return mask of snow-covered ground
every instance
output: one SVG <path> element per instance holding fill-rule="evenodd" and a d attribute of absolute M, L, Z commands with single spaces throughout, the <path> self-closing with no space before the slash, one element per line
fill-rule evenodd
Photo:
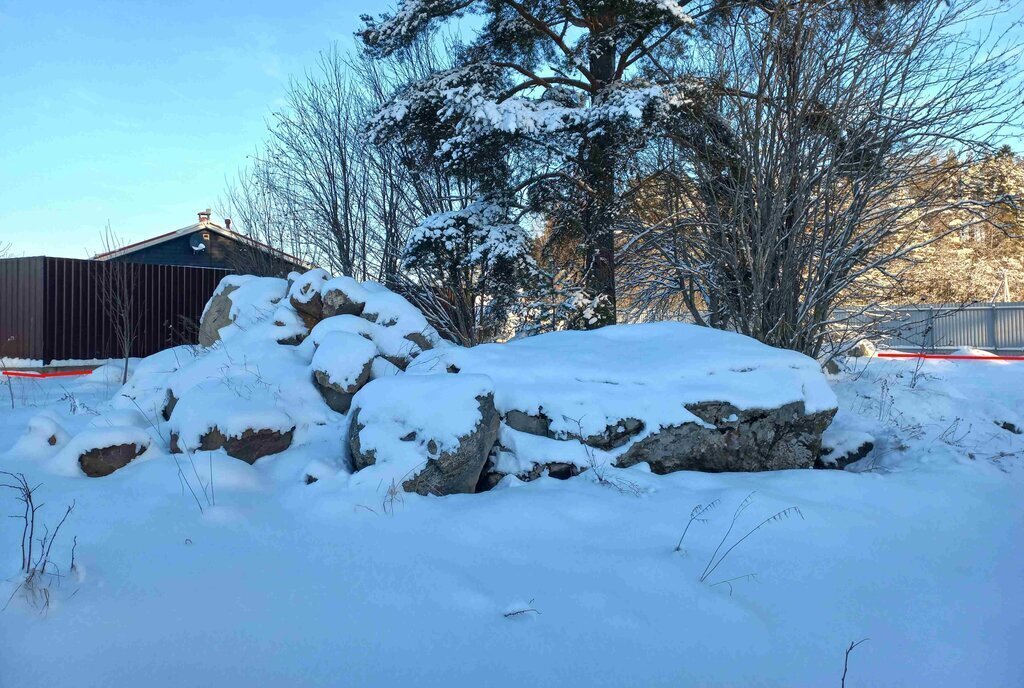
<path fill-rule="evenodd" d="M 0 605 L 12 598 L 0 617 L 0 686 L 524 686 L 839 686 L 845 650 L 853 640 L 870 639 L 852 652 L 846 686 L 1022 686 L 1024 674 L 1018 646 L 1024 629 L 1024 434 L 1024 363 L 848 360 L 848 370 L 831 380 L 842 408 L 826 438 L 835 446 L 855 448 L 870 438 L 876 449 L 847 471 L 806 470 L 753 474 L 650 473 L 641 466 L 587 472 L 568 480 L 506 481 L 486 494 L 435 497 L 353 488 L 349 474 L 332 466 L 337 429 L 326 425 L 303 447 L 249 465 L 216 452 L 177 461 L 206 492 L 193 497 L 179 478 L 174 459 L 154 448 L 122 470 L 99 480 L 61 473 L 44 438 L 56 429 L 71 435 L 95 422 L 119 387 L 109 368 L 85 378 L 13 379 L 14 410 L 5 383 L 0 383 L 0 470 L 24 473 L 37 490 L 39 522 L 54 527 L 68 504 L 76 505 L 52 551 L 64 577 L 51 580 L 49 610 L 33 606 L 17 588 L 21 526 L 17 519 L 0 519 Z M 696 505 L 718 505 L 689 527 L 680 552 L 675 549 Z M 0 490 L 3 513 L 20 513 L 13 490 Z M 794 509 L 728 549 L 763 520 L 790 506 Z M 75 539 L 75 571 L 67 568 Z M 734 512 L 747 502 L 729 533 Z M 319 480 L 306 485 L 311 466 Z"/>

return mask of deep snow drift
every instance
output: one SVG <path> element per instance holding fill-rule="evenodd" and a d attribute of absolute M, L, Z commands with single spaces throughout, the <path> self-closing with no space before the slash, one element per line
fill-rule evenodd
<path fill-rule="evenodd" d="M 119 389 L 109 368 L 83 379 L 13 380 L 15 409 L 0 388 L 0 470 L 23 472 L 38 489 L 41 522 L 53 527 L 68 504 L 76 505 L 52 551 L 62 576 L 50 581 L 50 607 L 45 612 L 17 593 L 20 525 L 14 518 L 0 521 L 0 603 L 13 598 L 0 617 L 0 686 L 352 685 L 838 686 L 848 643 L 871 638 L 851 654 L 847 686 L 1020 686 L 1024 681 L 1015 641 L 1024 629 L 1024 560 L 1019 545 L 1024 527 L 1024 365 L 1005 363 L 846 360 L 847 370 L 830 381 L 841 408 L 825 438 L 828 447 L 874 445 L 869 455 L 847 469 L 708 474 L 685 471 L 653 476 L 642 463 L 622 470 L 608 464 L 563 481 L 544 476 L 526 484 L 510 476 L 486 494 L 425 497 L 391 489 L 385 466 L 353 473 L 336 457 L 348 420 L 328 407 L 312 385 L 291 386 L 266 366 L 277 361 L 308 378 L 314 348 L 305 342 L 271 358 L 232 359 L 230 340 L 209 354 L 179 349 L 136 364 L 134 380 L 161 378 L 161 385 Z M 180 391 L 221 377 L 227 363 L 236 399 L 281 384 L 284 413 L 323 420 L 296 428 L 292 448 L 249 464 L 217 451 L 167 455 L 164 383 Z M 151 436 L 161 431 L 143 455 L 106 478 L 85 478 L 68 458 L 72 439 L 130 427 Z M 753 493 L 718 556 L 763 520 L 790 506 L 800 509 L 759 529 L 720 561 L 714 556 L 737 508 Z M 242 404 L 214 399 L 206 410 L 226 425 L 248 413 Z M 471 388 L 490 358 L 484 349 L 460 359 Z M 503 444 L 557 441 L 506 429 Z M 675 549 L 696 505 L 718 504 L 688 528 L 679 552 Z M 16 514 L 14 494 L 3 489 L 0 504 Z M 382 392 L 395 372 L 379 364 Z M 76 570 L 67 570 L 74 539 Z"/>

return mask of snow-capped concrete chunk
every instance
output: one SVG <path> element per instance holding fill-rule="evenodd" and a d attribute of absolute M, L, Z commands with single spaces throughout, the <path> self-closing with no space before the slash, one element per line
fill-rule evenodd
<path fill-rule="evenodd" d="M 360 316 L 365 306 L 366 291 L 357 281 L 350 277 L 342 276 L 330 280 L 324 283 L 321 288 L 321 295 L 324 318 L 331 317 L 338 315 L 349 315 Z"/>
<path fill-rule="evenodd" d="M 294 427 L 284 431 L 265 428 L 247 428 L 239 434 L 227 435 L 215 425 L 200 437 L 199 443 L 192 451 L 214 451 L 222 448 L 229 456 L 245 461 L 250 464 L 263 457 L 280 453 L 289 448 L 293 439 Z M 180 453 L 181 449 L 176 433 L 171 439 L 171 449 L 173 453 Z"/>
<path fill-rule="evenodd" d="M 558 440 L 576 440 L 592 448 L 597 460 L 628 466 L 645 460 L 658 473 L 684 469 L 713 471 L 762 470 L 811 466 L 820 453 L 820 437 L 835 411 L 837 401 L 816 361 L 800 354 L 770 347 L 738 334 L 678 323 L 612 326 L 589 332 L 557 332 L 501 344 L 489 344 L 472 348 L 448 347 L 423 353 L 408 367 L 411 373 L 456 369 L 463 374 L 486 374 L 494 380 L 496 407 L 508 426 L 520 432 Z"/>
<path fill-rule="evenodd" d="M 833 411 L 805 414 L 801 402 L 792 402 L 777 408 L 741 410 L 731 405 L 713 402 L 690 406 L 689 410 L 700 418 L 705 407 L 729 409 L 729 416 L 716 415 L 709 427 L 694 422 L 669 425 L 639 440 L 617 458 L 616 465 L 624 467 L 643 462 L 649 463 L 653 472 L 663 474 L 681 470 L 692 470 L 709 472 L 774 470 L 811 467 L 821 452 L 821 435 L 831 420 Z"/>
<path fill-rule="evenodd" d="M 474 492 L 488 456 L 497 438 L 500 420 L 494 406 L 491 380 L 485 376 L 440 374 L 417 376 L 403 375 L 372 381 L 355 396 L 350 415 L 349 445 L 353 467 L 364 480 L 401 486 L 405 491 L 428 495 L 442 495 Z"/>
<path fill-rule="evenodd" d="M 288 285 L 286 280 L 268 277 L 259 277 L 248 275 L 229 275 L 221 281 L 204 310 L 200 324 L 200 345 L 211 346 L 217 341 L 226 339 L 250 327 L 271 317 L 277 304 L 287 295 Z"/>
<path fill-rule="evenodd" d="M 483 491 L 493 488 L 504 476 L 511 475 L 527 482 L 545 475 L 558 479 L 566 479 L 577 475 L 598 463 L 606 463 L 603 453 L 588 447 L 578 440 L 560 441 L 534 433 L 516 430 L 504 422 L 499 431 L 498 441 L 490 456 L 480 480 L 477 491 Z"/>
<path fill-rule="evenodd" d="M 871 340 L 865 339 L 861 339 L 844 351 L 843 355 L 856 358 L 861 357 L 874 357 L 877 353 L 877 349 L 875 345 Z"/>
<path fill-rule="evenodd" d="M 351 314 L 342 314 L 324 318 L 312 330 L 301 348 L 309 354 L 332 332 L 347 332 L 359 335 L 373 342 L 382 357 L 400 370 L 404 370 L 410 361 L 424 351 L 437 345 L 440 340 L 439 335 L 430 326 L 410 318 L 406 318 L 401 322 L 411 322 L 411 326 L 423 328 L 418 330 L 405 330 L 400 323 L 385 326 Z"/>
<path fill-rule="evenodd" d="M 226 277 L 220 284 L 211 298 L 206 305 L 200 321 L 199 338 L 200 345 L 206 347 L 211 346 L 220 339 L 220 329 L 231 323 L 230 313 L 232 305 L 229 294 L 238 289 L 239 285 L 228 282 Z"/>
<path fill-rule="evenodd" d="M 315 384 L 326 402 L 335 412 L 347 413 L 355 393 L 369 381 L 373 362 L 377 355 L 377 347 L 369 340 L 357 334 L 341 331 L 333 331 L 322 338 L 313 357 L 311 365 Z"/>
<path fill-rule="evenodd" d="M 321 288 L 331 277 L 325 270 L 317 268 L 304 273 L 292 282 L 289 288 L 289 302 L 302 319 L 308 328 L 314 327 L 323 317 L 323 304 L 321 296 Z"/>
<path fill-rule="evenodd" d="M 151 442 L 150 436 L 140 428 L 128 426 L 104 426 L 88 428 L 76 435 L 62 453 L 75 456 L 79 467 L 84 474 L 90 477 L 104 477 L 125 466 L 145 452 Z"/>
<path fill-rule="evenodd" d="M 876 438 L 870 433 L 856 427 L 849 427 L 857 422 L 847 414 L 840 420 L 837 413 L 837 422 L 829 427 L 822 435 L 822 454 L 815 463 L 815 468 L 829 468 L 844 469 L 848 466 L 868 456 L 875 446 Z"/>
<path fill-rule="evenodd" d="M 273 337 L 277 343 L 285 345 L 299 345 L 309 333 L 310 329 L 302 317 L 288 304 L 281 303 L 277 306 L 272 317 Z"/>
<path fill-rule="evenodd" d="M 225 380 L 212 380 L 193 386 L 181 396 L 170 415 L 171 451 L 176 453 L 223 449 L 230 456 L 252 463 L 265 456 L 282 452 L 290 446 L 296 425 L 289 415 L 279 407 L 273 395 L 265 393 L 266 389 L 256 376 L 239 375 Z"/>

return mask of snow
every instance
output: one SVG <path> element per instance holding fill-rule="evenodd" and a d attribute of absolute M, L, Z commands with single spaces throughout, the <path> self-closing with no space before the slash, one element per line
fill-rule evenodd
<path fill-rule="evenodd" d="M 431 346 L 445 346 L 446 342 L 442 339 L 418 309 L 403 297 L 372 281 L 360 283 L 349 277 L 337 277 L 324 282 L 319 293 L 325 295 L 332 291 L 339 291 L 347 295 L 354 303 L 363 304 L 362 315 L 358 316 L 344 314 L 326 318 L 314 326 L 303 346 L 307 348 L 318 345 L 320 341 L 329 331 L 344 331 L 362 335 L 372 339 L 384 356 L 408 357 L 419 353 L 421 348 L 408 337 L 422 338 Z"/>
<path fill-rule="evenodd" d="M 565 481 L 545 477 L 525 484 L 510 476 L 490 493 L 437 497 L 387 493 L 391 479 L 425 451 L 410 440 L 406 457 L 353 474 L 341 457 L 349 419 L 320 407 L 308 375 L 315 347 L 278 347 L 267 324 L 250 327 L 206 353 L 180 348 L 140 362 L 128 387 L 90 378 L 12 379 L 15 408 L 0 394 L 0 471 L 22 472 L 38 490 L 40 523 L 54 527 L 68 504 L 76 505 L 52 551 L 66 576 L 51 582 L 51 606 L 45 613 L 16 593 L 20 530 L 17 519 L 0 519 L 0 601 L 14 597 L 0 616 L 0 684 L 16 686 L 182 685 L 259 686 L 566 686 L 837 686 L 849 642 L 871 638 L 851 654 L 846 686 L 1021 686 L 1024 676 L 1016 641 L 1024 629 L 1024 556 L 1017 544 L 1024 529 L 1024 437 L 1003 425 L 1024 428 L 1024 363 L 846 358 L 829 391 L 799 381 L 815 379 L 805 358 L 773 349 L 757 354 L 764 375 L 735 364 L 754 349 L 730 336 L 688 347 L 686 329 L 603 330 L 604 342 L 581 348 L 571 335 L 508 345 L 524 362 L 555 358 L 520 382 L 540 389 L 582 384 L 622 397 L 627 373 L 656 390 L 659 370 L 682 387 L 721 375 L 736 403 L 771 396 L 840 407 L 830 434 L 868 433 L 876 442 L 871 454 L 845 471 L 798 470 L 756 474 L 650 473 L 645 467 L 592 469 Z M 235 391 L 247 395 L 246 380 L 300 425 L 292 449 L 249 465 L 217 451 L 178 460 L 166 453 L 167 424 L 129 402 L 163 404 L 162 385 L 204 391 L 192 402 L 228 412 L 245 408 L 230 386 L 241 371 Z M 466 365 L 459 374 L 387 375 L 361 390 L 353 404 L 391 425 L 393 433 L 428 427 L 447 443 L 472 422 L 471 394 L 513 388 L 497 351 L 450 349 L 421 354 Z M 107 478 L 86 478 L 65 460 L 77 446 L 144 437 L 152 442 L 144 455 Z M 504 428 L 500 440 L 530 461 L 557 458 L 585 464 L 589 451 L 577 442 L 532 437 Z M 728 543 L 782 509 L 796 505 L 803 515 L 771 523 L 747 538 L 704 583 L 699 580 L 738 506 L 753 493 Z M 695 505 L 719 504 L 689 529 L 680 552 L 674 550 Z M 598 363 L 603 346 L 628 347 L 632 354 Z M 17 511 L 12 492 L 0 489 L 0 507 Z M 179 465 L 199 496 L 183 487 Z M 74 541 L 76 569 L 66 571 Z"/>
<path fill-rule="evenodd" d="M 681 5 L 675 0 L 642 0 L 653 5 L 670 14 L 682 24 L 688 26 L 695 26 L 693 18 L 683 10 Z"/>
<path fill-rule="evenodd" d="M 314 326 L 299 348 L 312 355 L 324 340 L 335 333 L 349 333 L 369 338 L 380 335 L 380 327 L 358 316 L 343 314 L 324 319 Z"/>
<path fill-rule="evenodd" d="M 834 465 L 839 458 L 852 455 L 867 444 L 873 445 L 875 441 L 874 435 L 869 432 L 848 427 L 841 421 L 832 425 L 822 434 L 822 446 L 827 452 L 822 458 L 824 463 Z M 851 420 L 851 424 L 857 422 Z"/>
<path fill-rule="evenodd" d="M 519 95 L 504 97 L 507 85 L 500 68 L 485 62 L 474 62 L 434 74 L 414 84 L 379 109 L 370 122 L 371 135 L 383 142 L 408 128 L 408 121 L 417 115 L 428 113 L 432 120 L 453 130 L 451 135 L 437 144 L 434 155 L 449 162 L 471 153 L 482 139 L 498 134 L 532 137 L 562 134 L 577 134 L 581 131 L 596 132 L 611 125 L 639 130 L 691 103 L 697 90 L 705 87 L 698 82 L 676 82 L 669 84 L 656 84 L 640 78 L 612 82 L 594 103 L 570 96 L 562 90 L 545 89 L 544 96 Z M 675 20 L 684 23 L 689 19 L 673 0 L 656 0 L 650 3 L 673 15 Z"/>
<path fill-rule="evenodd" d="M 649 432 L 673 424 L 704 422 L 685 409 L 684 404 L 709 401 L 729 402 L 741 409 L 775 408 L 793 402 L 803 402 L 807 414 L 836 408 L 836 399 L 815 361 L 794 352 L 771 348 L 742 335 L 680 323 L 611 326 L 588 332 L 570 331 L 550 333 L 502 344 L 488 344 L 471 348 L 449 347 L 423 353 L 408 367 L 411 373 L 444 371 L 453 366 L 463 373 L 484 374 L 494 380 L 496 406 L 503 416 L 513 409 L 551 419 L 551 430 L 560 436 L 597 434 L 626 418 L 642 419 Z"/>
<path fill-rule="evenodd" d="M 62 424 L 60 415 L 50 410 L 44 410 L 29 418 L 24 432 L 9 451 L 12 455 L 32 459 L 45 458 L 57 452 L 68 441 L 69 436 Z M 49 443 L 52 438 L 53 444 Z"/>
<path fill-rule="evenodd" d="M 416 327 L 421 325 L 432 331 L 426 323 L 413 322 L 407 328 L 405 320 L 398 326 L 384 327 L 358 316 L 344 314 L 327 318 L 315 325 L 298 349 L 309 356 L 324 341 L 335 333 L 348 333 L 366 338 L 373 342 L 382 355 L 403 358 L 419 352 L 419 347 L 407 338 L 407 334 L 422 332 Z M 436 332 L 432 336 L 437 337 Z"/>
<path fill-rule="evenodd" d="M 389 327 L 394 327 L 403 334 L 427 332 L 432 330 L 421 312 L 417 309 L 403 297 L 371 282 L 367 282 L 362 285 L 365 291 L 360 300 L 365 303 L 362 317 L 370 317 L 378 325 Z"/>
<path fill-rule="evenodd" d="M 966 346 L 968 347 L 961 347 L 957 348 L 951 352 L 951 355 L 966 356 L 989 358 L 997 356 L 997 354 L 982 349 Z M 995 363 L 999 363 L 1001 361 L 995 361 Z"/>
<path fill-rule="evenodd" d="M 872 436 L 876 447 L 868 457 L 851 466 L 850 470 L 893 470 L 906 468 L 908 452 L 921 462 L 958 461 L 992 463 L 1007 471 L 1013 468 L 1015 460 L 1024 457 L 1024 436 L 1003 428 L 1003 423 L 1024 430 L 1024 364 L 1004 361 L 963 361 L 865 358 L 846 360 L 847 372 L 843 373 L 837 388 L 840 409 L 823 439 L 829 447 L 839 443 L 832 438 L 839 438 L 849 448 L 861 437 Z"/>

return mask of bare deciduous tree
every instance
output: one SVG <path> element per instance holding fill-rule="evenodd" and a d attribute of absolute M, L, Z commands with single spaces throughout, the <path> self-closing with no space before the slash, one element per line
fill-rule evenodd
<path fill-rule="evenodd" d="M 1015 43 L 1005 38 L 1019 28 L 1007 7 L 967 0 L 948 3 L 827 4 L 808 2 L 750 6 L 715 28 L 703 94 L 677 116 L 671 150 L 661 151 L 646 208 L 638 209 L 620 244 L 620 259 L 631 268 L 630 297 L 639 313 L 686 314 L 700 324 L 734 329 L 771 344 L 818 355 L 839 326 L 876 307 L 895 284 L 917 249 L 963 227 L 933 228 L 953 207 L 981 223 L 985 201 L 968 198 L 951 202 L 937 183 L 937 165 L 962 164 L 993 149 L 1009 126 L 1020 124 L 1020 66 Z M 926 237 L 915 230 L 925 223 L 934 229 Z M 844 316 L 836 316 L 839 305 L 852 307 Z"/>
<path fill-rule="evenodd" d="M 141 330 L 141 317 L 144 296 L 140 288 L 140 267 L 136 264 L 120 261 L 113 257 L 98 262 L 96 276 L 96 292 L 106 318 L 109 324 L 116 348 L 123 362 L 121 383 L 126 383 L 128 378 L 129 361 Z M 108 223 L 102 236 L 103 253 L 116 252 L 124 247 L 124 243 L 113 231 Z"/>
<path fill-rule="evenodd" d="M 371 272 L 368 255 L 372 229 L 368 219 L 369 170 L 363 162 L 366 145 L 360 131 L 363 117 L 350 69 L 335 46 L 321 55 L 316 70 L 290 84 L 285 106 L 275 112 L 270 131 L 271 140 L 264 154 L 263 164 L 272 166 L 275 191 L 284 197 L 284 203 L 295 210 L 305 238 L 320 263 L 334 273 L 368 279 Z"/>
<path fill-rule="evenodd" d="M 286 277 L 290 269 L 291 259 L 309 262 L 310 257 L 300 224 L 299 214 L 293 204 L 291 195 L 280 191 L 274 168 L 268 161 L 257 157 L 250 166 L 240 171 L 236 179 L 229 182 L 225 191 L 226 199 L 222 213 L 226 217 L 231 217 L 231 230 L 239 235 L 240 240 L 229 258 L 230 268 L 241 274 Z"/>

